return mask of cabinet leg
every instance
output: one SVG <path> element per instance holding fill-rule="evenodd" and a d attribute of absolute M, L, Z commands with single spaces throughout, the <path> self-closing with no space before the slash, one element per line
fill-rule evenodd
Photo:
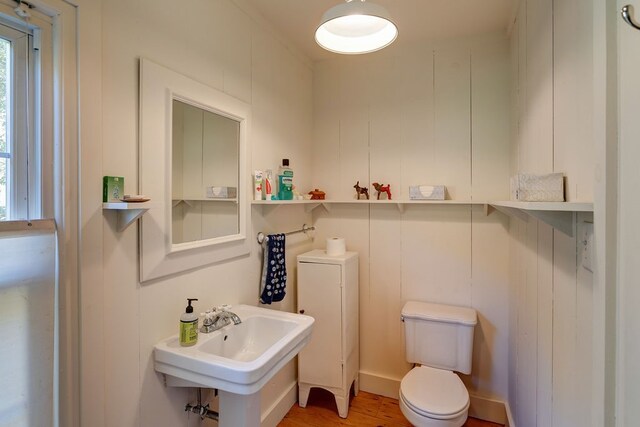
<path fill-rule="evenodd" d="M 357 375 L 356 376 L 354 380 L 353 386 L 354 392 L 354 396 L 357 396 L 359 392 L 359 379 Z"/>
<path fill-rule="evenodd" d="M 342 418 L 347 418 L 348 414 L 349 400 L 349 392 L 348 390 L 346 396 L 340 396 L 336 394 L 335 399 L 339 415 Z"/>
<path fill-rule="evenodd" d="M 305 408 L 307 404 L 308 399 L 310 392 L 311 387 L 307 385 L 301 384 L 299 384 L 298 387 L 299 393 L 299 397 L 298 401 L 300 407 Z"/>

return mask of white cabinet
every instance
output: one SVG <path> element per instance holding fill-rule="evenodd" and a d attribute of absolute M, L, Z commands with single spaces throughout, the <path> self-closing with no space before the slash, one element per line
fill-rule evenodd
<path fill-rule="evenodd" d="M 299 403 L 302 408 L 306 406 L 310 388 L 319 387 L 327 390 L 334 394 L 340 417 L 347 418 L 350 387 L 354 383 L 354 393 L 358 393 L 359 349 L 358 320 L 358 254 L 350 251 L 341 256 L 327 256 L 325 250 L 314 250 L 297 257 L 298 275 L 298 309 L 300 313 L 311 316 L 315 319 L 311 340 L 299 354 L 298 368 L 299 372 Z"/>

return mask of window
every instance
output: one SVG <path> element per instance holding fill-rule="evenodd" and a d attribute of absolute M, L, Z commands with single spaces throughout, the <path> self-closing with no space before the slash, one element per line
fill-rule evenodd
<path fill-rule="evenodd" d="M 53 50 L 51 19 L 31 7 L 27 24 L 15 17 L 15 2 L 0 0 L 0 221 L 0 323 L 0 426 L 33 426 L 58 425 L 58 412 L 57 351 L 59 343 L 56 338 L 59 307 L 55 299 L 58 288 L 57 267 L 58 269 L 56 226 L 53 219 L 35 220 L 44 217 L 52 217 L 53 124 L 52 57 Z"/>
<path fill-rule="evenodd" d="M 8 85 L 9 70 L 10 48 L 10 42 L 4 39 L 0 39 L 0 220 L 6 220 L 8 217 L 8 192 L 10 169 L 9 171 L 11 155 L 7 141 L 7 99 L 9 94 Z"/>
<path fill-rule="evenodd" d="M 33 43 L 40 37 L 37 29 L 15 28 L 0 19 L 0 220 L 10 220 L 42 218 L 41 190 L 42 170 L 41 111 L 42 101 L 41 90 L 42 84 L 40 74 L 41 69 L 39 48 Z"/>

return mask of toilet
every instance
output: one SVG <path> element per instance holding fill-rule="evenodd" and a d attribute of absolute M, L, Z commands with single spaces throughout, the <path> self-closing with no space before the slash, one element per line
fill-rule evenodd
<path fill-rule="evenodd" d="M 468 391 L 455 371 L 470 375 L 471 366 L 474 329 L 477 322 L 476 310 L 469 308 L 423 302 L 409 301 L 403 307 L 402 314 L 405 330 L 406 360 L 417 365 L 403 377 L 400 387 L 399 406 L 404 415 L 415 427 L 460 427 L 466 422 L 470 403 Z"/>

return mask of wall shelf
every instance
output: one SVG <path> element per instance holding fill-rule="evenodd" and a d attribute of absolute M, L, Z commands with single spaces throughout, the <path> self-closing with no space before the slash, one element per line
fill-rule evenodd
<path fill-rule="evenodd" d="M 178 199 L 172 199 L 172 208 L 180 204 L 180 203 L 184 203 L 192 207 L 194 202 L 215 202 L 238 203 L 238 198 L 180 198 Z"/>
<path fill-rule="evenodd" d="M 252 201 L 253 205 L 265 206 L 298 205 L 305 205 L 305 211 L 310 212 L 319 206 L 323 206 L 330 213 L 332 205 L 345 204 L 359 204 L 370 205 L 374 204 L 387 205 L 395 205 L 400 212 L 404 212 L 406 205 L 486 205 L 487 201 L 469 201 L 447 200 L 368 200 L 364 199 L 358 200 L 354 199 L 340 200 L 334 200 L 329 199 L 325 200 L 286 200 L 288 201 L 276 200 L 270 201 L 262 200 Z"/>
<path fill-rule="evenodd" d="M 585 202 L 529 202 L 507 201 L 494 201 L 488 203 L 486 211 L 489 215 L 493 209 L 500 211 L 510 216 L 513 216 L 525 221 L 530 216 L 536 219 L 544 222 L 556 229 L 571 237 L 575 235 L 574 226 L 574 217 L 577 212 L 593 212 L 593 203 Z"/>
<path fill-rule="evenodd" d="M 103 203 L 103 210 L 113 210 L 117 211 L 117 227 L 118 231 L 123 231 L 132 223 L 144 214 L 149 208 L 149 202 L 136 203 L 116 202 L 110 202 L 106 203 Z"/>
<path fill-rule="evenodd" d="M 259 206 L 263 207 L 265 206 L 274 208 L 279 206 L 290 205 L 305 205 L 305 211 L 310 212 L 317 207 L 321 205 L 325 201 L 317 200 L 273 200 L 269 201 L 265 200 L 255 200 L 251 202 L 253 206 Z"/>
<path fill-rule="evenodd" d="M 483 205 L 487 215 L 496 210 L 525 221 L 531 216 L 546 223 L 571 237 L 574 237 L 574 215 L 578 212 L 593 212 L 593 203 L 587 202 L 534 202 L 500 201 L 432 200 L 358 200 L 353 199 L 345 200 L 296 200 L 252 201 L 252 205 L 259 206 L 305 205 L 305 211 L 310 212 L 319 206 L 323 206 L 329 213 L 333 205 L 344 204 L 387 204 L 396 205 L 400 213 L 404 212 L 407 205 Z"/>

